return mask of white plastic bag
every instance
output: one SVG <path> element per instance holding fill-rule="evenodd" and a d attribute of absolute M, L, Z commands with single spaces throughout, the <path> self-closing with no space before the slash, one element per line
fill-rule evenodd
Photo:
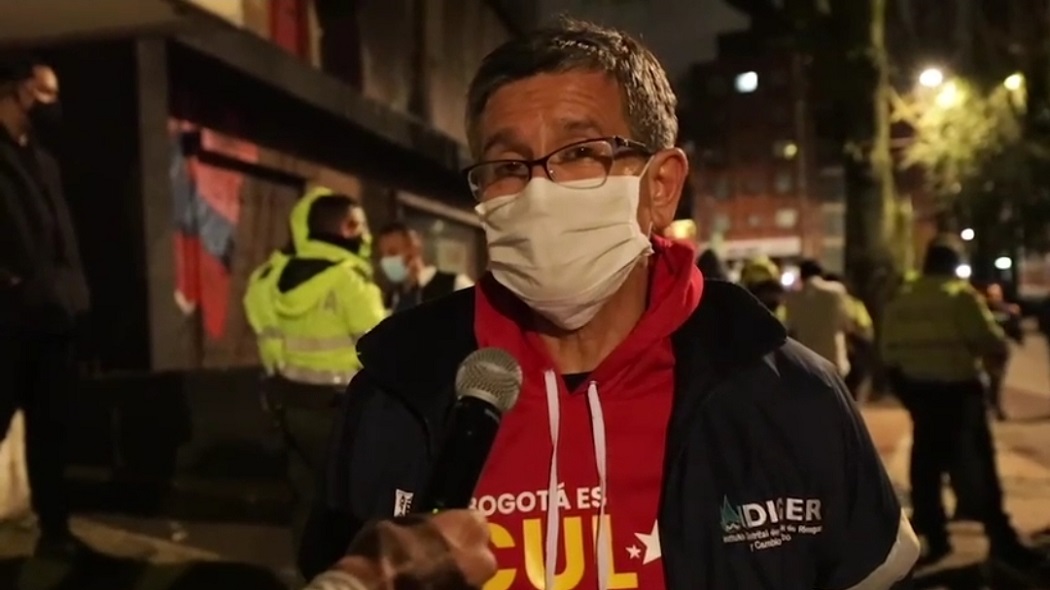
<path fill-rule="evenodd" d="M 22 411 L 17 411 L 13 416 L 6 436 L 0 444 L 0 521 L 18 521 L 30 512 L 30 490 L 26 466 L 24 418 Z"/>

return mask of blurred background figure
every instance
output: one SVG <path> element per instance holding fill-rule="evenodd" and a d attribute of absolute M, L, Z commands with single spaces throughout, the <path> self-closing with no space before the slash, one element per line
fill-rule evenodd
<path fill-rule="evenodd" d="M 985 300 L 996 322 L 1008 338 L 1019 344 L 1023 344 L 1024 339 L 1021 320 L 1022 320 L 1020 307 L 1016 304 L 1005 301 L 1001 285 L 997 283 L 990 283 L 985 290 Z M 1006 416 L 1002 406 L 1001 392 L 1011 351 L 1007 348 L 1004 355 L 998 357 L 992 356 L 985 359 L 985 368 L 988 375 L 987 393 L 989 406 L 998 420 L 1005 420 Z"/>
<path fill-rule="evenodd" d="M 913 526 L 926 542 L 923 562 L 932 564 L 952 552 L 942 494 L 942 477 L 949 472 L 959 501 L 982 523 L 990 544 L 990 558 L 1014 569 L 1029 570 L 1041 566 L 1044 558 L 1022 545 L 1005 512 L 990 428 L 985 408 L 985 390 L 980 378 L 984 359 L 1005 355 L 1006 339 L 979 293 L 965 280 L 955 276 L 962 256 L 952 245 L 934 241 L 927 250 L 921 277 L 907 284 L 883 310 L 881 351 L 895 390 L 914 422 L 909 473 L 912 492 Z"/>
<path fill-rule="evenodd" d="M 276 251 L 269 260 L 252 274 L 244 301 L 245 311 L 257 339 L 267 377 L 264 388 L 265 407 L 273 414 L 286 448 L 288 477 L 295 496 L 292 517 L 293 548 L 298 545 L 325 453 L 340 395 L 361 365 L 356 352 L 356 340 L 386 317 L 379 288 L 375 285 L 369 260 L 367 227 L 360 205 L 348 196 L 320 190 L 306 194 L 297 204 L 291 215 L 292 250 Z"/>
<path fill-rule="evenodd" d="M 0 433 L 5 435 L 14 413 L 21 408 L 25 417 L 28 472 L 33 504 L 42 532 L 36 548 L 37 553 L 66 558 L 85 552 L 86 547 L 70 532 L 68 500 L 64 478 L 67 422 L 71 395 L 77 384 L 75 348 L 76 328 L 91 301 L 82 267 L 77 236 L 64 194 L 59 167 L 48 148 L 61 124 L 58 77 L 52 68 L 27 56 L 9 56 L 0 60 L 0 381 Z"/>
<path fill-rule="evenodd" d="M 767 256 L 757 256 L 745 262 L 741 270 L 739 282 L 768 308 L 772 312 L 783 321 L 785 312 L 783 306 L 785 290 L 781 282 L 781 275 L 779 267 Z"/>
<path fill-rule="evenodd" d="M 851 320 L 851 328 L 846 334 L 847 354 L 850 368 L 845 378 L 845 382 L 855 400 L 860 400 L 861 388 L 871 374 L 874 360 L 874 325 L 870 314 L 865 304 L 851 293 L 849 286 L 841 276 L 835 273 L 825 273 L 824 278 L 828 282 L 840 284 L 844 287 L 849 306 L 848 310 Z"/>
<path fill-rule="evenodd" d="M 403 223 L 396 222 L 383 227 L 379 232 L 377 245 L 380 258 L 380 267 L 385 277 L 393 287 L 387 301 L 391 313 L 406 310 L 419 304 L 451 293 L 457 290 L 473 287 L 474 283 L 467 275 L 450 273 L 438 270 L 436 266 L 427 263 L 423 256 L 424 246 L 420 235 Z"/>
<path fill-rule="evenodd" d="M 718 254 L 712 249 L 706 249 L 700 255 L 698 259 L 697 265 L 705 279 L 722 280 L 729 280 L 729 276 L 726 268 Z"/>
<path fill-rule="evenodd" d="M 823 278 L 823 269 L 816 261 L 809 259 L 801 262 L 799 269 L 800 287 L 785 294 L 784 305 L 786 323 L 789 333 L 800 342 L 832 363 L 838 370 L 840 376 L 845 377 L 850 371 L 847 346 L 847 334 L 855 331 L 852 309 L 844 284 L 828 281 Z"/>

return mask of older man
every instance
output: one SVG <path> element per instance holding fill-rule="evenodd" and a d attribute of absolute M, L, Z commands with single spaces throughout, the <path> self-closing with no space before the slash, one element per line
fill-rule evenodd
<path fill-rule="evenodd" d="M 506 415 L 475 494 L 475 507 L 488 517 L 499 570 L 485 588 L 664 588 L 687 589 L 890 588 L 906 576 L 918 554 L 918 542 L 902 512 L 866 429 L 833 366 L 786 337 L 784 327 L 752 296 L 728 282 L 704 283 L 691 248 L 656 237 L 673 218 L 689 166 L 676 147 L 676 101 L 664 71 L 650 52 L 626 34 L 585 23 L 567 21 L 503 44 L 485 59 L 469 90 L 467 124 L 476 164 L 466 171 L 488 239 L 489 272 L 476 287 L 389 318 L 360 342 L 363 369 L 350 385 L 323 489 L 299 557 L 308 575 L 336 561 L 363 522 L 402 511 L 427 481 L 445 429 L 457 365 L 477 347 L 498 347 L 513 353 L 523 368 L 524 387 L 517 405 Z"/>

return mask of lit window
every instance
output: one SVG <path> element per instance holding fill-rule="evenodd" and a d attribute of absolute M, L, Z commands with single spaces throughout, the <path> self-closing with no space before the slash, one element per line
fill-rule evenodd
<path fill-rule="evenodd" d="M 747 71 L 736 76 L 735 83 L 735 87 L 738 93 L 751 93 L 758 89 L 758 74 L 753 71 Z"/>
<path fill-rule="evenodd" d="M 729 230 L 731 226 L 730 217 L 723 213 L 717 213 L 713 220 L 713 232 L 723 233 Z"/>
<path fill-rule="evenodd" d="M 784 208 L 777 210 L 775 216 L 775 225 L 779 228 L 786 229 L 790 229 L 796 226 L 798 219 L 798 211 L 790 208 Z"/>
<path fill-rule="evenodd" d="M 774 141 L 773 148 L 773 152 L 775 157 L 787 160 L 793 159 L 798 153 L 799 149 L 796 143 L 788 140 Z"/>

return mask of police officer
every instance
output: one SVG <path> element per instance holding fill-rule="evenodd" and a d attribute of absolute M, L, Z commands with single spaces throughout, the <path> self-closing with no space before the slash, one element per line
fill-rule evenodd
<path fill-rule="evenodd" d="M 985 411 L 981 371 L 983 357 L 1002 355 L 1007 341 L 977 291 L 967 282 L 955 277 L 962 255 L 950 244 L 936 241 L 927 249 L 922 276 L 904 284 L 900 293 L 887 305 L 883 316 L 881 351 L 894 385 L 914 424 L 910 469 L 914 527 L 927 541 L 924 561 L 931 564 L 952 552 L 941 494 L 943 474 L 950 473 L 960 503 L 977 511 L 990 543 L 990 554 L 995 561 L 1013 568 L 1027 569 L 1037 566 L 1042 558 L 1022 545 L 1004 510 L 991 435 Z"/>
<path fill-rule="evenodd" d="M 355 348 L 357 339 L 385 317 L 380 291 L 374 282 L 369 257 L 370 240 L 361 207 L 349 197 L 322 189 L 309 192 L 297 205 L 291 215 L 292 247 L 272 253 L 271 258 L 251 275 L 244 303 L 249 322 L 257 336 L 261 360 L 268 376 L 264 395 L 280 426 L 288 451 L 288 476 L 297 498 L 292 518 L 293 537 L 297 547 L 327 443 L 337 397 L 360 367 Z"/>

